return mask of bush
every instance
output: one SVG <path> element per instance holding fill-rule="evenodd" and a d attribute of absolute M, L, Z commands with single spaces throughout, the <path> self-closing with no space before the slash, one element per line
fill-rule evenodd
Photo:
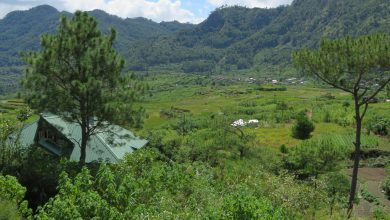
<path fill-rule="evenodd" d="M 334 208 L 337 204 L 342 206 L 347 204 L 347 201 L 349 193 L 349 179 L 345 176 L 347 175 L 338 172 L 334 172 L 326 175 L 325 180 L 325 190 L 328 196 L 328 203 L 330 210 L 330 215 L 334 214 L 333 213 Z"/>
<path fill-rule="evenodd" d="M 313 132 L 315 128 L 314 124 L 306 117 L 308 116 L 299 116 L 296 123 L 293 127 L 292 130 L 292 135 L 294 138 L 301 139 L 306 139 L 310 138 L 311 131 L 312 132 Z"/>
<path fill-rule="evenodd" d="M 367 125 L 366 128 L 368 132 L 373 132 L 374 134 L 384 136 L 388 134 L 388 130 L 390 127 L 390 120 L 382 116 L 376 116 L 372 118 Z"/>
<path fill-rule="evenodd" d="M 223 217 L 227 219 L 284 219 L 287 217 L 282 209 L 273 207 L 272 203 L 265 198 L 257 198 L 250 195 L 241 194 L 234 196 L 230 196 L 225 199 L 223 210 Z"/>
<path fill-rule="evenodd" d="M 388 173 L 387 177 L 383 183 L 383 187 L 382 185 L 384 192 L 385 190 L 385 193 L 390 200 L 390 166 L 388 166 L 387 169 L 387 175 Z"/>
<path fill-rule="evenodd" d="M 17 180 L 16 177 L 7 175 L 7 176 L 0 175 L 0 219 L 22 219 L 21 216 L 26 216 L 26 217 L 31 215 L 31 211 L 28 207 L 27 201 L 23 200 L 26 192 L 26 188 L 21 185 Z"/>

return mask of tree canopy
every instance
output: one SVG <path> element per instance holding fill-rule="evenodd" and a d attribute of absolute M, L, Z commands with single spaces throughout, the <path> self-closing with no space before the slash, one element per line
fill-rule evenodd
<path fill-rule="evenodd" d="M 85 12 L 78 11 L 71 20 L 62 17 L 56 33 L 43 35 L 41 42 L 42 50 L 37 52 L 29 52 L 23 54 L 27 67 L 23 82 L 27 103 L 38 111 L 47 111 L 60 115 L 66 120 L 78 123 L 81 128 L 81 150 L 80 163 L 83 164 L 85 160 L 85 149 L 89 137 L 98 131 L 98 129 L 107 126 L 107 122 L 137 122 L 137 112 L 131 107 L 143 91 L 143 86 L 121 73 L 125 62 L 113 48 L 116 32 L 112 29 L 110 35 L 105 35 L 98 29 L 96 20 Z"/>
<path fill-rule="evenodd" d="M 367 111 L 369 103 L 372 102 L 378 93 L 383 90 L 390 81 L 390 36 L 383 34 L 375 34 L 357 38 L 347 37 L 335 40 L 324 39 L 321 41 L 320 48 L 316 50 L 307 49 L 303 49 L 293 54 L 293 59 L 296 67 L 316 77 L 325 83 L 343 91 L 351 94 L 354 100 L 356 131 L 354 159 L 354 164 L 351 187 L 349 202 L 349 213 L 351 213 L 355 196 L 357 184 L 357 177 L 359 165 L 361 146 L 361 138 L 362 122 Z"/>

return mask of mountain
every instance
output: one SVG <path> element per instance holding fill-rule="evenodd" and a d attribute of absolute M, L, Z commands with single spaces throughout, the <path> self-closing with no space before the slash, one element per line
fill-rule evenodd
<path fill-rule="evenodd" d="M 267 9 L 255 8 L 251 9 L 239 6 L 218 8 L 204 21 L 198 25 L 184 24 L 177 22 L 163 22 L 159 23 L 143 18 L 122 19 L 99 10 L 89 12 L 99 21 L 99 26 L 103 32 L 108 32 L 110 27 L 114 27 L 118 32 L 118 36 L 115 46 L 126 59 L 126 70 L 139 70 L 170 69 L 192 73 L 196 72 L 221 73 L 238 69 L 257 69 L 265 67 L 276 70 L 289 67 L 291 52 L 303 47 L 317 47 L 321 37 L 336 38 L 348 35 L 358 36 L 376 32 L 390 33 L 390 2 L 386 0 L 294 0 L 291 5 Z M 69 13 L 57 11 L 54 7 L 44 5 L 25 11 L 17 11 L 9 13 L 5 18 L 0 20 L 0 90 L 7 90 L 15 85 L 15 76 L 21 73 L 22 67 L 18 52 L 22 50 L 39 49 L 39 36 L 43 33 L 51 33 L 55 31 L 60 15 L 73 16 Z"/>
<path fill-rule="evenodd" d="M 0 92 L 14 86 L 16 75 L 20 75 L 22 62 L 19 56 L 19 52 L 25 50 L 37 50 L 40 46 L 40 36 L 44 33 L 51 33 L 55 32 L 61 14 L 70 17 L 73 15 L 67 12 L 60 12 L 56 9 L 47 5 L 42 5 L 26 11 L 15 11 L 8 14 L 0 21 Z M 111 27 L 115 28 L 118 34 L 115 46 L 123 55 L 131 45 L 140 40 L 149 39 L 153 37 L 167 35 L 185 29 L 190 29 L 195 26 L 192 24 L 184 24 L 177 22 L 165 22 L 157 23 L 144 18 L 131 18 L 123 19 L 100 10 L 94 10 L 89 13 L 97 19 L 100 29 L 104 32 L 108 32 Z"/>
<path fill-rule="evenodd" d="M 289 66 L 291 52 L 302 47 L 316 47 L 322 37 L 335 38 L 348 35 L 357 36 L 377 32 L 390 33 L 390 2 L 386 0 L 295 0 L 291 5 L 270 9 L 234 7 L 220 8 L 214 11 L 208 18 L 193 29 L 181 31 L 170 36 L 157 37 L 152 41 L 137 44 L 136 48 L 131 48 L 126 55 L 129 61 L 141 66 L 156 66 L 170 64 L 175 64 L 186 72 L 214 72 L 220 69 L 224 70 L 252 68 L 258 66 Z"/>
<path fill-rule="evenodd" d="M 26 11 L 15 11 L 10 13 L 0 20 L 0 67 L 16 65 L 21 64 L 18 54 L 20 50 L 38 49 L 40 44 L 40 35 L 44 33 L 51 33 L 55 31 L 61 14 L 71 17 L 70 13 L 57 11 L 55 8 L 47 5 L 42 5 Z M 167 22 L 157 23 L 144 18 L 122 19 L 116 16 L 107 14 L 106 12 L 99 10 L 94 10 L 89 13 L 98 20 L 100 29 L 104 32 L 108 32 L 112 26 L 118 31 L 117 48 L 123 51 L 131 44 L 142 39 L 148 39 L 154 36 L 167 34 L 184 29 L 193 28 L 193 24 L 183 24 L 176 22 Z"/>

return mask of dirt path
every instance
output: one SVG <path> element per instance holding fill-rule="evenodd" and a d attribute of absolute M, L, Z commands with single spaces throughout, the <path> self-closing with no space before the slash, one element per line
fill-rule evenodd
<path fill-rule="evenodd" d="M 367 186 L 367 190 L 374 196 L 378 198 L 380 202 L 384 207 L 384 209 L 390 212 L 390 200 L 388 200 L 382 190 L 382 184 L 386 176 L 386 170 L 383 168 L 359 168 L 359 176 L 358 174 L 359 183 L 363 183 Z M 357 206 L 355 210 L 356 215 L 360 217 L 371 217 L 374 205 L 362 199 Z M 352 169 L 348 170 L 348 174 L 351 175 Z"/>

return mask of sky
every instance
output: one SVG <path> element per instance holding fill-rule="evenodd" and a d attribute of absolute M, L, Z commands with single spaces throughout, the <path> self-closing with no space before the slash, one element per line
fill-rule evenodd
<path fill-rule="evenodd" d="M 151 19 L 157 22 L 166 21 L 171 21 L 176 20 L 182 22 L 199 23 L 205 19 L 215 8 L 226 5 L 239 5 L 252 8 L 254 7 L 267 8 L 290 4 L 293 0 L 0 0 L 0 18 L 2 18 L 8 13 L 15 10 L 27 10 L 33 7 L 44 4 L 50 5 L 61 11 L 73 12 L 76 10 L 91 11 L 89 10 L 100 9 L 123 18 L 143 17 Z"/>

